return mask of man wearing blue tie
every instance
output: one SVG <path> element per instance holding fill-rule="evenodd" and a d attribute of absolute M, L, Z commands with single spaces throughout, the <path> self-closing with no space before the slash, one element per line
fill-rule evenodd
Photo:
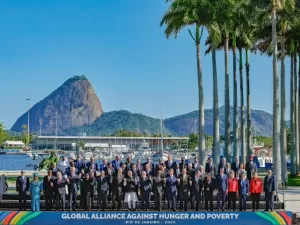
<path fill-rule="evenodd" d="M 168 209 L 170 212 L 172 208 L 173 211 L 176 211 L 176 194 L 177 186 L 178 182 L 176 177 L 174 175 L 174 170 L 172 169 L 170 169 L 168 173 L 169 175 L 166 179 L 166 188 L 168 203 Z"/>
<path fill-rule="evenodd" d="M 240 211 L 244 210 L 245 212 L 246 210 L 246 199 L 249 192 L 249 182 L 247 178 L 246 180 L 246 174 L 244 173 L 241 174 L 241 179 L 239 181 L 238 185 L 239 201 Z"/>
<path fill-rule="evenodd" d="M 219 175 L 217 176 L 216 183 L 216 187 L 218 191 L 218 197 L 217 202 L 218 212 L 221 208 L 222 211 L 224 211 L 224 207 L 226 198 L 227 184 L 227 177 L 225 173 L 224 175 L 224 168 L 222 167 L 221 166 Z M 220 205 L 220 203 L 222 200 L 222 205 Z"/>

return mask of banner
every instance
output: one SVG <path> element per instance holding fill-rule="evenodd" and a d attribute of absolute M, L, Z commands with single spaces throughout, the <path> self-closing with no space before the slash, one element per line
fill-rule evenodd
<path fill-rule="evenodd" d="M 291 225 L 291 219 L 292 213 L 284 211 L 270 212 L 95 212 L 45 212 L 47 211 L 40 212 L 24 211 L 26 212 L 8 211 L 2 211 L 0 214 L 0 220 L 2 225 L 63 225 L 67 224 L 70 225 L 94 225 L 105 224 L 110 225 L 158 224 L 195 225 L 214 225 L 218 224 L 225 225 L 247 225 L 251 224 L 256 225 Z"/>

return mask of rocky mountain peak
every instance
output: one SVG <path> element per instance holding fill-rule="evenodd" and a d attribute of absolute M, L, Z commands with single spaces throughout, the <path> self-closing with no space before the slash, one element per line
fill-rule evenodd
<path fill-rule="evenodd" d="M 56 129 L 56 120 L 57 122 L 57 127 L 58 135 L 63 130 L 70 127 L 80 127 L 84 125 L 88 125 L 95 121 L 103 112 L 101 104 L 89 80 L 83 75 L 81 76 L 75 76 L 69 79 L 65 82 L 48 96 L 41 101 L 35 104 L 30 110 L 30 132 L 39 133 L 40 127 L 41 126 L 43 135 L 48 134 L 54 134 Z M 27 111 L 16 121 L 11 130 L 19 132 L 22 130 L 22 125 L 27 123 Z"/>

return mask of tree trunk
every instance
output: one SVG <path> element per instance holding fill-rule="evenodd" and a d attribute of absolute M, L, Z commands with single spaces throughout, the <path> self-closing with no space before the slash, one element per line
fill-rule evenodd
<path fill-rule="evenodd" d="M 238 115 L 237 96 L 237 84 L 236 65 L 237 58 L 236 55 L 236 45 L 235 34 L 233 34 L 233 49 L 232 47 L 233 55 L 233 158 L 236 158 L 234 157 L 239 156 L 238 147 Z M 230 157 L 229 160 L 231 159 Z"/>
<path fill-rule="evenodd" d="M 218 84 L 217 69 L 216 56 L 216 52 L 214 48 L 212 51 L 212 56 L 213 76 L 213 153 L 214 151 L 213 158 L 214 162 L 217 162 L 220 158 L 220 143 L 219 124 L 219 115 L 218 96 Z"/>
<path fill-rule="evenodd" d="M 293 53 L 292 51 L 291 53 L 291 59 L 290 57 L 291 62 L 290 79 L 290 130 L 291 146 L 290 159 L 291 163 L 290 172 L 291 176 L 295 176 L 296 174 L 296 160 L 295 143 L 294 116 L 294 62 Z M 293 47 L 293 43 L 291 43 L 291 52 Z"/>
<path fill-rule="evenodd" d="M 246 70 L 246 86 L 247 104 L 247 116 L 246 114 L 247 120 L 247 155 L 248 157 L 252 155 L 253 154 L 252 147 L 252 123 L 251 116 L 250 97 L 250 74 L 249 55 L 249 51 L 250 50 L 246 49 L 246 60 L 245 64 Z"/>
<path fill-rule="evenodd" d="M 203 166 L 205 166 L 206 159 L 205 148 L 205 143 L 204 124 L 204 107 L 203 90 L 202 71 L 201 63 L 200 44 L 200 35 L 199 28 L 197 25 L 196 30 L 196 48 L 197 68 L 198 85 L 199 99 L 199 131 L 198 148 L 199 154 L 198 152 L 199 163 Z"/>
<path fill-rule="evenodd" d="M 297 107 L 298 123 L 298 138 L 297 142 L 298 152 L 298 156 L 300 153 L 300 143 L 299 139 L 300 133 L 300 127 L 299 123 L 300 117 L 300 103 L 299 105 L 300 97 L 300 52 L 298 52 L 298 94 Z M 296 52 L 295 54 L 297 54 Z M 296 77 L 296 74 L 295 75 Z"/>
<path fill-rule="evenodd" d="M 295 144 L 296 162 L 296 166 L 297 174 L 299 174 L 300 173 L 299 170 L 299 145 L 298 147 L 299 140 L 298 129 L 299 125 L 298 116 L 298 105 L 297 96 L 298 98 L 297 89 L 297 46 L 295 42 L 295 46 L 294 63 L 294 120 L 295 140 Z"/>
<path fill-rule="evenodd" d="M 230 127 L 230 104 L 229 87 L 229 83 L 228 64 L 228 48 L 229 36 L 227 33 L 225 40 L 225 52 L 224 50 L 225 58 L 225 149 L 224 154 L 227 160 L 227 161 L 231 161 L 231 146 Z"/>
<path fill-rule="evenodd" d="M 242 53 L 242 49 L 239 48 L 239 64 L 240 82 L 240 121 L 241 133 L 240 133 L 241 151 L 241 162 L 246 163 L 246 159 L 245 142 L 245 127 L 244 108 L 244 91 L 243 74 L 243 70 Z"/>
<path fill-rule="evenodd" d="M 285 116 L 286 110 L 285 90 L 285 61 L 284 63 L 285 55 L 284 51 L 285 47 L 285 39 L 282 31 L 281 38 L 281 80 L 280 78 L 281 84 L 281 126 L 280 135 L 281 135 L 280 139 L 281 159 L 282 170 L 281 177 L 282 182 L 287 182 L 287 155 L 286 133 L 286 114 Z"/>
<path fill-rule="evenodd" d="M 273 142 L 272 146 L 273 154 L 273 165 L 274 175 L 278 178 L 280 179 L 281 175 L 281 169 L 280 150 L 280 146 L 279 139 L 280 141 L 279 112 L 279 98 L 278 83 L 277 62 L 277 44 L 276 17 L 276 6 L 274 3 L 272 10 L 272 45 L 273 53 L 272 51 L 273 57 Z"/>

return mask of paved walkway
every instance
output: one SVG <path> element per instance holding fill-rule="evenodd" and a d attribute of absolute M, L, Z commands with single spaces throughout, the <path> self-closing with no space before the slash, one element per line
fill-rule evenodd
<path fill-rule="evenodd" d="M 285 191 L 284 192 L 284 196 L 282 190 L 280 190 L 278 195 L 279 199 L 281 202 L 285 201 L 285 210 L 290 211 L 297 214 L 297 216 L 300 216 L 300 187 L 287 187 Z"/>

